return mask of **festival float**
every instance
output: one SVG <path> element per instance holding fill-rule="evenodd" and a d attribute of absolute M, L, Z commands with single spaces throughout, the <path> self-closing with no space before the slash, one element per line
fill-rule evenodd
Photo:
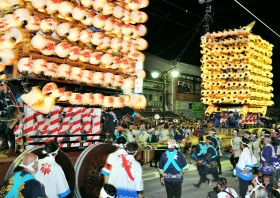
<path fill-rule="evenodd" d="M 99 167 L 104 161 L 107 155 L 115 149 L 109 144 L 93 145 L 97 141 L 101 141 L 100 126 L 102 109 L 129 106 L 138 110 L 144 109 L 147 103 L 146 99 L 139 89 L 145 76 L 143 65 L 146 56 L 141 52 L 148 47 L 147 41 L 142 37 L 146 35 L 147 29 L 144 24 L 148 19 L 147 14 L 141 10 L 149 5 L 149 0 L 121 0 L 117 1 L 107 0 L 85 0 L 77 1 L 71 0 L 67 1 L 59 0 L 3 0 L 0 6 L 0 30 L 1 34 L 0 45 L 0 79 L 8 81 L 18 81 L 24 86 L 24 92 L 21 97 L 24 110 L 24 117 L 15 128 L 17 139 L 18 151 L 39 153 L 43 142 L 54 140 L 58 141 L 65 150 L 88 148 L 79 156 L 86 164 L 78 164 L 75 173 L 81 177 L 72 180 L 70 176 L 71 169 L 66 175 L 73 192 L 75 187 L 75 197 L 96 197 L 102 185 Z M 92 175 L 95 182 L 88 184 L 86 189 L 80 191 L 88 180 L 88 175 Z M 6 178 L 20 161 L 21 154 L 6 174 Z M 95 157 L 86 155 L 93 152 Z M 66 160 L 57 160 L 62 163 Z"/>
<path fill-rule="evenodd" d="M 245 126 L 249 128 L 257 126 L 258 118 L 265 117 L 268 107 L 274 104 L 272 100 L 273 96 L 272 77 L 273 79 L 272 66 L 272 54 L 273 45 L 263 39 L 258 35 L 256 35 L 251 32 L 255 22 L 239 29 L 229 30 L 218 32 L 208 33 L 201 37 L 201 52 L 202 56 L 201 60 L 202 94 L 201 102 L 208 106 L 205 112 L 206 117 L 215 114 L 215 118 L 220 119 L 226 115 L 233 114 L 225 119 L 234 119 L 235 126 L 229 128 L 242 128 Z"/>

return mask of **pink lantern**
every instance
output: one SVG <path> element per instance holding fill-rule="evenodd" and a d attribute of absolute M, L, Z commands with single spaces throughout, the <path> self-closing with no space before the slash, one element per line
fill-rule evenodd
<path fill-rule="evenodd" d="M 104 99 L 102 105 L 104 107 L 110 108 L 108 107 L 113 107 L 114 97 L 110 96 L 104 96 Z"/>
<path fill-rule="evenodd" d="M 112 54 L 106 53 L 102 55 L 101 58 L 101 62 L 103 66 L 109 68 L 110 66 L 113 62 L 113 58 Z"/>
<path fill-rule="evenodd" d="M 114 24 L 114 20 L 111 16 L 109 19 L 108 17 L 105 21 L 105 24 L 103 29 L 108 32 L 111 32 L 113 29 Z"/>
<path fill-rule="evenodd" d="M 82 70 L 82 75 L 81 82 L 88 84 L 91 84 L 92 82 L 92 78 L 93 72 L 89 70 Z"/>
<path fill-rule="evenodd" d="M 57 100 L 62 101 L 68 101 L 70 98 L 72 94 L 72 92 L 70 91 L 65 91 L 62 96 Z"/>
<path fill-rule="evenodd" d="M 131 24 L 124 24 L 122 27 L 121 33 L 126 36 L 131 36 L 132 34 L 133 29 Z"/>
<path fill-rule="evenodd" d="M 105 50 L 109 48 L 111 43 L 111 38 L 107 36 L 105 36 L 102 40 L 102 42 L 99 46 L 98 44 L 98 49 L 102 49 Z"/>
<path fill-rule="evenodd" d="M 108 86 L 112 85 L 114 81 L 114 77 L 115 75 L 113 73 L 107 72 L 105 73 L 104 74 L 104 81 L 103 85 Z"/>
<path fill-rule="evenodd" d="M 94 32 L 92 35 L 91 43 L 94 45 L 100 45 L 101 44 L 104 37 L 105 36 L 104 33 L 100 32 Z"/>
<path fill-rule="evenodd" d="M 124 88 L 133 89 L 135 86 L 135 79 L 131 77 L 124 79 L 123 82 L 123 86 Z"/>
<path fill-rule="evenodd" d="M 12 65 L 14 60 L 15 60 L 15 55 L 13 51 L 14 50 L 8 49 L 4 49 L 0 50 L 0 65 Z"/>
<path fill-rule="evenodd" d="M 103 104 L 104 96 L 103 94 L 98 93 L 94 93 L 93 96 L 94 100 L 93 105 L 96 105 L 101 106 Z"/>
<path fill-rule="evenodd" d="M 46 0 L 31 0 L 31 4 L 35 9 L 39 10 L 44 8 L 46 4 Z"/>
<path fill-rule="evenodd" d="M 112 34 L 113 33 L 117 35 L 119 35 L 121 32 L 123 23 L 119 22 L 115 22 L 113 26 Z"/>
<path fill-rule="evenodd" d="M 104 74 L 101 72 L 95 72 L 93 73 L 92 82 L 93 84 L 97 84 L 102 85 L 104 82 Z"/>
<path fill-rule="evenodd" d="M 70 51 L 68 59 L 71 60 L 75 61 L 79 59 L 80 55 L 80 48 L 76 46 L 72 46 L 70 49 Z"/>
<path fill-rule="evenodd" d="M 116 18 L 121 19 L 123 16 L 124 8 L 121 8 L 123 7 L 116 5 L 118 6 L 114 6 L 113 11 L 113 16 Z"/>
<path fill-rule="evenodd" d="M 94 102 L 94 97 L 92 93 L 86 93 L 82 94 L 81 104 L 86 105 L 92 105 Z"/>
<path fill-rule="evenodd" d="M 82 0 L 80 1 L 83 6 L 87 8 L 92 8 L 94 1 L 95 0 Z"/>
<path fill-rule="evenodd" d="M 70 52 L 71 44 L 67 42 L 62 42 L 58 44 L 55 47 L 55 51 L 56 55 L 62 58 L 65 58 L 69 56 Z"/>
<path fill-rule="evenodd" d="M 123 108 L 124 106 L 124 104 L 123 97 L 114 97 L 113 106 L 113 108 Z"/>
<path fill-rule="evenodd" d="M 82 98 L 82 94 L 80 93 L 72 93 L 69 99 L 69 103 L 73 105 L 81 105 L 82 103 L 81 104 Z"/>
<path fill-rule="evenodd" d="M 102 29 L 105 25 L 106 17 L 106 16 L 102 14 L 98 14 L 94 16 L 93 19 L 93 25 L 94 27 Z"/>
<path fill-rule="evenodd" d="M 57 25 L 55 30 L 57 34 L 57 35 L 62 37 L 67 35 L 71 27 L 71 24 L 69 23 L 59 23 L 61 24 Z"/>
<path fill-rule="evenodd" d="M 29 19 L 30 15 L 29 11 L 27 10 L 29 9 L 21 8 L 16 10 L 15 9 L 14 13 L 13 13 L 16 25 L 16 26 L 20 26 L 24 23 L 27 23 Z"/>
<path fill-rule="evenodd" d="M 74 27 L 70 29 L 67 34 L 67 38 L 69 41 L 73 41 L 74 42 L 79 40 L 80 36 L 80 32 L 81 32 L 80 28 L 76 27 Z"/>
<path fill-rule="evenodd" d="M 52 62 L 48 62 L 46 65 L 46 69 L 44 75 L 49 77 L 56 78 L 56 74 L 58 65 L 57 64 Z"/>
<path fill-rule="evenodd" d="M 65 88 L 56 88 L 58 89 L 54 89 L 50 95 L 51 96 L 55 98 L 59 98 L 63 96 L 65 91 Z"/>
<path fill-rule="evenodd" d="M 95 15 L 94 11 L 87 11 L 85 17 L 86 18 L 80 21 L 85 25 L 88 26 L 92 25 L 93 21 L 93 18 Z"/>
<path fill-rule="evenodd" d="M 74 7 L 74 9 L 72 11 L 72 17 L 76 20 L 80 21 L 86 19 L 86 8 L 83 6 L 76 6 L 78 7 Z"/>
<path fill-rule="evenodd" d="M 114 77 L 114 81 L 112 85 L 114 87 L 119 87 L 123 86 L 123 76 L 121 75 L 115 75 Z"/>
<path fill-rule="evenodd" d="M 102 11 L 103 16 L 104 15 L 111 15 L 113 12 L 113 8 L 114 4 L 109 2 L 105 2 L 107 3 L 104 3 Z"/>
<path fill-rule="evenodd" d="M 37 31 L 40 29 L 40 24 L 41 22 L 39 18 L 35 16 L 30 16 L 28 20 L 27 25 L 25 27 L 27 30 L 32 32 Z"/>
<path fill-rule="evenodd" d="M 93 31 L 89 29 L 84 29 L 86 30 L 82 30 L 80 34 L 80 38 L 79 38 L 82 43 L 90 43 L 92 39 L 93 33 Z"/>
<path fill-rule="evenodd" d="M 39 51 L 44 55 L 49 56 L 54 54 L 55 47 L 56 43 L 53 41 L 48 41 L 45 47 L 46 48 L 44 48 Z"/>
<path fill-rule="evenodd" d="M 91 53 L 89 63 L 90 61 L 90 65 L 91 64 L 97 65 L 101 63 L 101 58 L 103 54 L 103 52 L 96 52 L 98 51 Z"/>
<path fill-rule="evenodd" d="M 44 6 L 47 13 L 50 14 L 54 14 L 58 12 L 58 7 L 59 9 L 60 3 L 62 1 L 58 0 L 60 1 L 47 0 L 46 3 L 46 5 Z"/>
<path fill-rule="evenodd" d="M 62 1 L 59 5 L 58 9 L 59 13 L 64 19 L 71 20 L 72 18 L 72 12 L 74 8 L 73 4 L 67 1 Z"/>
<path fill-rule="evenodd" d="M 116 56 L 113 57 L 113 62 L 110 67 L 112 69 L 119 69 L 120 59 L 120 57 Z"/>
<path fill-rule="evenodd" d="M 49 18 L 47 19 L 43 19 L 40 24 L 40 28 L 43 32 L 48 33 L 53 32 L 55 29 L 57 25 L 57 22 L 53 19 Z"/>
<path fill-rule="evenodd" d="M 47 61 L 43 59 L 35 59 L 34 61 L 33 59 L 32 69 L 33 73 L 40 75 L 44 73 L 46 71 L 46 67 Z"/>
<path fill-rule="evenodd" d="M 37 50 L 41 50 L 46 47 L 47 43 L 48 45 L 48 40 L 44 35 L 40 34 L 36 34 L 31 40 L 30 43 L 33 48 Z"/>
<path fill-rule="evenodd" d="M 89 49 L 85 49 L 80 52 L 79 60 L 82 62 L 89 62 L 92 51 Z"/>
<path fill-rule="evenodd" d="M 27 72 L 28 74 L 32 73 L 32 62 L 31 58 L 27 57 L 24 57 L 20 59 L 17 64 L 17 67 L 20 73 L 25 73 Z"/>
<path fill-rule="evenodd" d="M 81 80 L 82 74 L 82 68 L 78 67 L 71 67 L 70 78 L 68 79 L 76 81 L 80 82 L 79 81 Z"/>
<path fill-rule="evenodd" d="M 60 64 L 57 68 L 57 77 L 60 78 L 69 79 L 71 70 L 71 66 L 67 64 Z"/>

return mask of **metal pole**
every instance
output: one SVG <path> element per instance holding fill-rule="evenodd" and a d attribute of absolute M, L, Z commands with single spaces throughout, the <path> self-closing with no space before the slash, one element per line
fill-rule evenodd
<path fill-rule="evenodd" d="M 165 111 L 166 113 L 165 108 L 167 103 L 166 100 L 167 90 L 166 86 L 167 82 L 168 72 L 167 73 L 166 71 L 162 73 L 163 81 L 163 99 L 162 108 L 163 116 L 163 120 L 165 120 Z"/>

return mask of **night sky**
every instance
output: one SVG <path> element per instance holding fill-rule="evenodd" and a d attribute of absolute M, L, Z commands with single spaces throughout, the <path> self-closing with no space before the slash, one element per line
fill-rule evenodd
<path fill-rule="evenodd" d="M 203 19 L 205 14 L 205 4 L 199 4 L 197 0 L 150 0 L 150 6 L 143 10 L 149 15 L 149 19 L 146 24 L 148 28 L 148 33 L 145 38 L 149 41 L 149 46 L 146 51 L 152 54 L 171 61 L 174 60 L 195 65 L 200 66 L 200 37 L 205 34 L 205 31 Z M 280 38 L 233 0 L 213 0 L 211 4 L 213 8 L 213 22 L 210 26 L 210 32 L 216 31 L 220 31 L 242 27 L 247 25 L 255 20 L 256 24 L 251 32 L 258 35 L 274 45 L 272 61 L 274 77 L 273 79 L 274 95 L 280 95 L 280 73 L 278 68 L 280 67 Z M 280 3 L 276 0 L 237 0 L 241 4 L 273 30 L 280 36 Z"/>

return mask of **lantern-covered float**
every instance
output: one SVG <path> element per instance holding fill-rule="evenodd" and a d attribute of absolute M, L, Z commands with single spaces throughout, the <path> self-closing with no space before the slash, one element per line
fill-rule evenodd
<path fill-rule="evenodd" d="M 273 96 L 272 77 L 273 79 L 272 66 L 272 54 L 273 45 L 259 36 L 251 32 L 255 22 L 252 23 L 240 29 L 226 30 L 219 32 L 208 33 L 201 37 L 201 52 L 202 56 L 201 60 L 202 94 L 201 102 L 208 106 L 205 112 L 206 117 L 212 115 L 215 120 L 217 128 L 221 127 L 230 128 L 242 128 L 257 127 L 259 118 L 265 117 L 268 107 L 274 104 L 272 100 Z"/>

